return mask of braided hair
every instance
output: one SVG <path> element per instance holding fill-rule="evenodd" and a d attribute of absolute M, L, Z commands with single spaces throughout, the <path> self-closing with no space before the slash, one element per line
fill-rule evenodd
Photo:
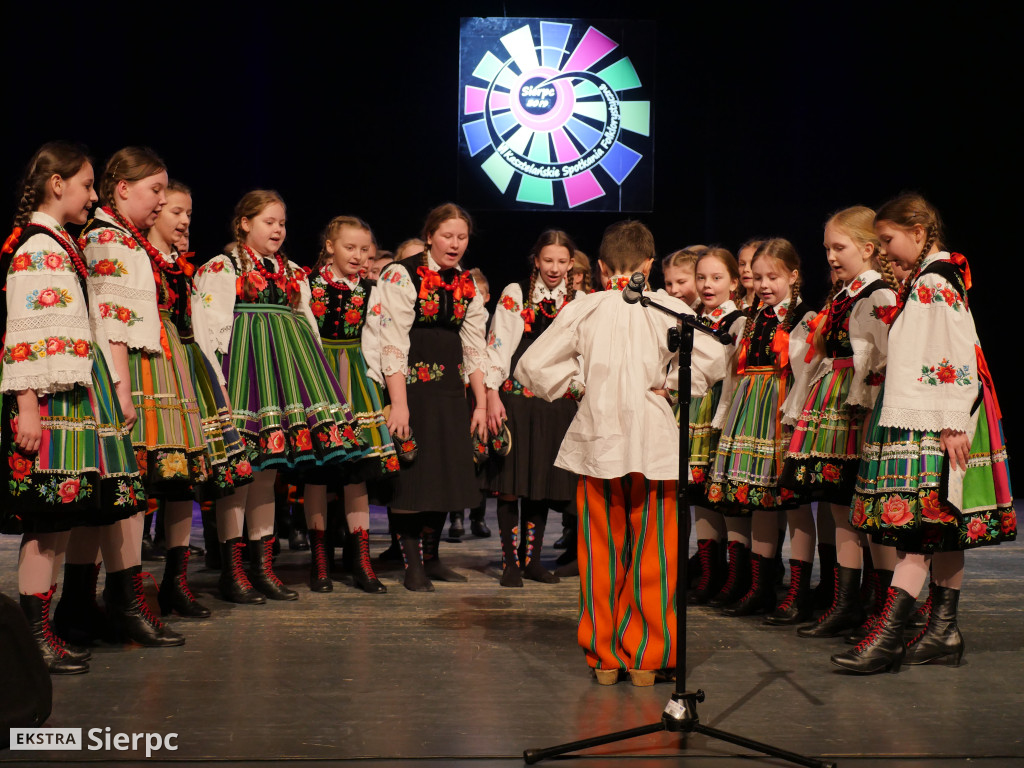
<path fill-rule="evenodd" d="M 253 270 L 255 266 L 248 254 L 246 248 L 247 233 L 241 224 L 243 219 L 252 220 L 269 205 L 276 203 L 286 207 L 282 197 L 274 190 L 258 190 L 247 192 L 236 205 L 232 222 L 232 228 L 235 238 L 238 271 L 244 273 Z M 295 277 L 296 269 L 291 266 L 286 257 L 284 261 L 285 279 L 290 281 Z M 289 302 L 293 309 L 297 308 L 301 299 L 298 291 L 289 297 Z"/>
<path fill-rule="evenodd" d="M 91 160 L 84 146 L 62 141 L 54 141 L 45 144 L 39 148 L 27 165 L 20 184 L 21 192 L 12 226 L 24 228 L 29 222 L 32 213 L 45 202 L 48 182 L 55 175 L 63 179 L 71 179 Z"/>
<path fill-rule="evenodd" d="M 110 157 L 98 182 L 98 193 L 101 203 L 116 208 L 115 192 L 117 185 L 122 181 L 133 183 L 165 171 L 167 166 L 152 150 L 144 147 L 124 147 Z"/>
<path fill-rule="evenodd" d="M 573 294 L 575 294 L 575 278 L 578 273 L 582 278 L 580 289 L 584 294 L 589 294 L 592 289 L 593 277 L 592 279 L 593 269 L 589 258 L 582 250 L 576 249 L 574 255 L 574 265 L 571 272 L 572 278 Z"/>
<path fill-rule="evenodd" d="M 763 242 L 758 248 L 751 261 L 752 266 L 759 258 L 771 258 L 780 262 L 788 272 L 797 271 L 797 277 L 790 289 L 790 310 L 784 319 L 780 322 L 779 327 L 787 332 L 791 331 L 798 320 L 795 309 L 799 303 L 800 292 L 802 285 L 801 264 L 799 256 L 791 242 L 783 238 L 772 238 Z M 744 339 L 749 341 L 752 337 L 754 322 L 760 300 L 756 295 L 751 307 L 750 319 L 744 330 Z"/>
<path fill-rule="evenodd" d="M 906 302 L 915 279 L 920 273 L 921 265 L 933 247 L 943 248 L 943 225 L 937 210 L 922 196 L 916 193 L 905 192 L 881 206 L 875 216 L 874 221 L 875 226 L 882 222 L 889 222 L 895 226 L 908 231 L 919 225 L 924 229 L 925 239 L 920 252 L 900 292 L 899 301 L 901 305 Z"/>

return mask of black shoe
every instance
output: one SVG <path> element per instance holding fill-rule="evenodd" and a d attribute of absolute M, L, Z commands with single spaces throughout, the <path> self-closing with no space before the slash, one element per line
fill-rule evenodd
<path fill-rule="evenodd" d="M 222 598 L 227 601 L 239 604 L 263 604 L 267 601 L 259 592 L 254 589 L 248 578 L 243 565 L 243 554 L 246 548 L 245 542 L 239 537 L 220 543 L 221 557 L 224 565 L 221 571 L 219 582 L 219 588 Z"/>
<path fill-rule="evenodd" d="M 180 646 L 185 643 L 185 638 L 167 627 L 150 609 L 145 597 L 141 567 L 137 565 L 120 571 L 108 572 L 104 592 L 104 602 L 117 634 L 123 642 L 132 641 L 147 647 L 169 647 Z"/>
<path fill-rule="evenodd" d="M 570 529 L 568 528 L 563 528 L 562 534 L 552 545 L 554 549 L 566 549 L 568 545 L 568 540 Z"/>
<path fill-rule="evenodd" d="M 812 591 L 813 605 L 815 609 L 827 609 L 832 605 L 835 591 L 835 569 L 838 565 L 836 548 L 834 544 L 818 544 L 817 548 L 819 560 L 819 582 Z"/>
<path fill-rule="evenodd" d="M 114 642 L 113 630 L 107 615 L 97 603 L 96 594 L 100 564 L 80 564 L 64 563 L 64 577 L 61 596 L 53 612 L 53 626 L 57 633 L 63 640 L 76 646 L 87 646 L 99 641 Z"/>
<path fill-rule="evenodd" d="M 519 517 L 518 502 L 503 500 L 498 500 L 497 516 L 502 554 L 502 574 L 499 582 L 502 587 L 517 588 L 523 588 L 523 580 L 518 553 Z"/>
<path fill-rule="evenodd" d="M 387 588 L 378 579 L 372 567 L 369 550 L 369 533 L 364 529 L 360 528 L 346 535 L 346 551 L 354 552 L 352 574 L 355 584 L 365 592 L 372 594 L 382 594 L 387 592 Z"/>
<path fill-rule="evenodd" d="M 560 582 L 560 578 L 544 567 L 540 558 L 543 547 L 543 538 L 545 533 L 548 510 L 546 504 L 542 502 L 538 503 L 522 500 L 523 518 L 520 529 L 519 553 L 523 577 L 540 583 L 552 584 Z"/>
<path fill-rule="evenodd" d="M 810 638 L 823 637 L 827 638 L 841 636 L 860 626 L 864 621 L 866 616 L 859 598 L 860 569 L 848 568 L 837 565 L 834 581 L 835 593 L 832 604 L 816 623 L 799 628 L 796 633 L 801 637 Z"/>
<path fill-rule="evenodd" d="M 455 540 L 461 539 L 465 534 L 464 519 L 465 515 L 464 511 L 452 511 L 450 514 L 450 523 L 448 533 L 448 537 Z"/>
<path fill-rule="evenodd" d="M 705 604 L 718 593 L 724 580 L 724 575 L 720 569 L 721 564 L 720 551 L 721 545 L 719 541 L 711 539 L 704 539 L 697 542 L 698 548 L 696 553 L 699 568 L 693 590 L 687 597 L 688 604 L 699 605 Z M 692 572 L 688 581 L 694 582 Z"/>
<path fill-rule="evenodd" d="M 471 520 L 471 524 L 470 529 L 473 536 L 480 538 L 488 538 L 492 536 L 492 532 L 482 518 L 478 520 Z"/>
<path fill-rule="evenodd" d="M 930 589 L 931 610 L 929 623 L 908 645 L 904 663 L 910 665 L 916 665 L 932 663 L 948 664 L 959 666 L 964 652 L 965 644 L 957 623 L 958 602 L 961 590 L 942 587 L 932 582 Z"/>
<path fill-rule="evenodd" d="M 392 540 L 391 545 L 378 556 L 378 559 L 385 562 L 401 562 L 403 559 L 403 551 L 400 545 L 398 536 L 392 533 Z"/>
<path fill-rule="evenodd" d="M 273 561 L 272 552 L 276 537 L 271 534 L 258 539 L 249 539 L 250 568 L 248 574 L 250 582 L 254 588 L 268 598 L 275 600 L 290 601 L 298 599 L 298 593 L 284 586 L 273 570 Z"/>
<path fill-rule="evenodd" d="M 769 613 L 775 608 L 775 598 L 774 557 L 764 557 L 753 553 L 751 557 L 751 585 L 747 593 L 737 602 L 723 609 L 722 614 L 729 616 L 746 616 Z"/>
<path fill-rule="evenodd" d="M 831 662 L 842 669 L 859 674 L 872 674 L 885 671 L 898 672 L 906 653 L 906 648 L 903 638 L 905 623 L 916 603 L 916 598 L 900 588 L 890 587 L 886 601 L 875 627 L 869 635 L 852 650 L 832 656 Z"/>
<path fill-rule="evenodd" d="M 307 539 L 307 532 L 299 530 L 293 527 L 290 532 L 288 538 L 288 548 L 292 551 L 305 551 L 310 550 L 311 544 Z M 311 538 L 313 532 L 309 530 L 308 534 Z"/>
<path fill-rule="evenodd" d="M 808 621 L 813 614 L 813 597 L 810 587 L 810 579 L 812 563 L 800 560 L 790 559 L 790 584 L 786 595 L 766 619 L 765 623 L 772 625 L 781 626 L 798 624 Z"/>
<path fill-rule="evenodd" d="M 460 583 L 468 581 L 466 577 L 446 566 L 440 561 L 438 552 L 440 540 L 440 531 L 429 527 L 424 527 L 422 537 L 422 552 L 424 572 L 429 579 L 439 581 Z"/>
<path fill-rule="evenodd" d="M 420 538 L 407 535 L 402 535 L 399 539 L 400 550 L 403 556 L 406 570 L 405 572 L 404 585 L 407 590 L 418 592 L 434 592 L 435 588 L 426 574 L 423 562 L 422 542 Z"/>
<path fill-rule="evenodd" d="M 750 566 L 751 556 L 750 549 L 738 541 L 729 541 L 727 547 L 727 556 L 728 562 L 725 581 L 717 594 L 708 601 L 709 606 L 719 608 L 724 608 L 731 605 L 739 600 L 746 594 L 750 587 Z"/>
<path fill-rule="evenodd" d="M 181 546 L 168 548 L 164 575 L 158 595 L 158 601 L 163 616 L 175 612 L 185 617 L 198 618 L 209 618 L 211 611 L 196 600 L 187 582 L 187 566 L 192 551 L 187 547 Z"/>
<path fill-rule="evenodd" d="M 141 546 L 141 558 L 143 562 L 161 562 L 165 560 L 165 552 L 155 544 L 149 535 L 144 535 Z"/>
<path fill-rule="evenodd" d="M 90 654 L 86 649 L 72 649 L 53 633 L 50 621 L 50 605 L 55 589 L 55 585 L 45 594 L 20 595 L 20 606 L 28 621 L 32 636 L 39 648 L 48 670 L 51 674 L 80 674 L 89 671 L 88 659 Z"/>
<path fill-rule="evenodd" d="M 333 585 L 329 575 L 329 570 L 325 531 L 310 529 L 308 534 L 311 557 L 309 581 L 310 590 L 319 593 L 333 592 Z"/>

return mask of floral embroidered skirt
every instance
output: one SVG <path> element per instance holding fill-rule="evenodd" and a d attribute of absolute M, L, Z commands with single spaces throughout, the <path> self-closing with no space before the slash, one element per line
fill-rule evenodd
<path fill-rule="evenodd" d="M 376 382 L 369 378 L 366 361 L 358 338 L 350 340 L 322 340 L 324 353 L 354 415 L 357 432 L 368 446 L 366 458 L 359 462 L 359 468 L 351 477 L 355 479 L 370 480 L 398 472 L 399 464 L 395 449 L 382 412 L 383 400 L 381 391 Z"/>
<path fill-rule="evenodd" d="M 104 358 L 98 352 L 93 365 L 91 388 L 81 385 L 42 398 L 39 405 L 42 434 L 40 449 L 35 455 L 23 455 L 14 443 L 13 421 L 18 411 L 14 395 L 4 395 L 0 432 L 0 452 L 7 460 L 9 474 L 0 497 L 0 531 L 12 534 L 62 532 L 81 525 L 107 525 L 146 509 L 146 499 L 130 439 Z"/>
<path fill-rule="evenodd" d="M 164 352 L 150 353 L 139 350 L 129 350 L 129 372 L 137 420 L 132 429 L 132 440 L 138 464 L 149 496 L 170 501 L 192 499 L 197 488 L 209 480 L 210 465 L 203 433 L 197 396 L 188 368 L 188 356 L 175 327 L 169 322 L 163 322 L 164 333 L 170 357 Z"/>
<path fill-rule="evenodd" d="M 366 456 L 370 448 L 357 432 L 357 424 L 322 348 L 304 317 L 281 305 L 237 303 L 229 347 L 222 362 L 232 408 L 234 425 L 244 441 L 253 469 L 300 470 L 300 476 L 328 467 L 344 473 L 343 466 Z"/>
<path fill-rule="evenodd" d="M 1016 525 L 1003 431 L 990 390 L 984 387 L 963 485 L 962 507 L 956 510 L 946 499 L 945 459 L 938 433 L 879 426 L 879 409 L 875 410 L 858 473 L 851 515 L 852 526 L 871 534 L 873 540 L 906 552 L 929 553 L 962 550 L 1016 539 Z"/>
<path fill-rule="evenodd" d="M 689 464 L 692 480 L 688 488 L 688 503 L 704 506 L 709 503 L 706 498 L 706 482 L 709 466 L 719 439 L 719 430 L 712 428 L 712 422 L 720 400 L 722 389 L 722 382 L 718 381 L 701 398 L 691 399 L 689 409 Z"/>
<path fill-rule="evenodd" d="M 237 488 L 253 481 L 253 470 L 244 442 L 235 427 L 221 387 L 212 364 L 193 340 L 186 340 L 183 345 L 188 361 L 191 381 L 197 400 L 209 468 L 207 480 L 196 489 L 199 500 L 216 499 L 230 494 Z"/>
<path fill-rule="evenodd" d="M 575 497 L 578 476 L 554 465 L 560 446 L 577 411 L 577 401 L 568 397 L 550 402 L 534 396 L 519 385 L 517 394 L 513 386 L 498 393 L 506 410 L 512 448 L 506 457 L 492 455 L 486 465 L 487 478 L 486 486 L 490 491 L 538 501 L 567 502 Z"/>
<path fill-rule="evenodd" d="M 813 383 L 791 438 L 779 485 L 797 492 L 801 496 L 843 505 L 851 504 L 860 458 L 859 438 L 862 417 L 848 406 L 846 402 L 854 372 L 850 358 L 836 360 L 833 369 Z"/>
<path fill-rule="evenodd" d="M 773 367 L 750 367 L 740 379 L 708 471 L 706 495 L 709 503 L 726 515 L 745 516 L 756 510 L 776 510 L 792 506 L 793 493 L 777 487 L 778 475 L 789 439 L 788 430 L 780 423 L 780 379 Z"/>
<path fill-rule="evenodd" d="M 392 508 L 399 510 L 433 512 L 460 510 L 476 506 L 482 498 L 475 470 L 469 412 L 461 372 L 463 358 L 462 345 L 458 330 L 449 328 L 419 328 L 414 326 L 411 332 L 406 391 L 411 427 L 417 446 L 416 458 L 409 464 L 403 465 L 395 480 Z"/>

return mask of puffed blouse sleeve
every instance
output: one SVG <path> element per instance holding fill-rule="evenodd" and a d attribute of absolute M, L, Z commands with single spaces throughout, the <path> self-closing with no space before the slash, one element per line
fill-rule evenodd
<path fill-rule="evenodd" d="M 460 338 L 463 349 L 463 374 L 467 377 L 476 371 L 485 372 L 487 357 L 486 337 L 487 313 L 482 293 L 477 289 L 467 308 L 466 315 L 460 327 Z"/>
<path fill-rule="evenodd" d="M 514 371 L 515 378 L 536 395 L 548 401 L 553 401 L 562 397 L 571 383 L 583 379 L 577 361 L 579 356 L 578 327 L 580 320 L 586 316 L 585 308 L 586 302 L 571 302 L 562 308 L 553 322 L 530 346 L 520 359 Z"/>
<path fill-rule="evenodd" d="M 726 348 L 726 372 L 723 382 L 722 390 L 718 406 L 712 422 L 712 428 L 720 430 L 724 427 L 732 400 L 737 389 L 740 377 L 737 373 L 737 357 L 740 343 L 743 337 L 747 322 L 753 322 L 752 318 L 744 316 L 735 321 L 730 331 L 733 336 L 733 343 Z"/>
<path fill-rule="evenodd" d="M 232 259 L 225 255 L 219 255 L 201 266 L 196 272 L 192 296 L 193 310 L 193 331 L 204 352 L 209 349 L 214 353 L 224 354 L 228 351 L 234 319 L 234 307 L 236 299 L 236 272 Z"/>
<path fill-rule="evenodd" d="M 88 272 L 88 286 L 90 310 L 98 317 L 110 342 L 123 343 L 130 348 L 152 353 L 162 353 L 160 340 L 161 322 L 157 300 L 156 286 L 149 256 L 133 238 L 112 227 L 100 227 L 87 232 L 84 250 Z"/>
<path fill-rule="evenodd" d="M 369 292 L 365 322 L 361 331 L 361 350 L 367 365 L 367 373 L 372 380 L 381 385 L 385 383 L 381 373 L 380 312 L 381 314 L 380 299 L 378 288 L 374 285 Z"/>
<path fill-rule="evenodd" d="M 979 390 L 976 356 L 977 335 L 973 318 L 959 293 L 940 275 L 926 272 L 913 286 L 903 311 L 896 319 L 889 333 L 886 380 L 879 422 L 881 426 L 936 432 L 946 429 L 972 433 L 971 411 Z"/>
<path fill-rule="evenodd" d="M 44 234 L 37 234 L 28 238 L 16 251 L 8 271 L 5 292 L 7 323 L 0 380 L 0 392 L 9 393 L 30 389 L 40 395 L 68 390 L 77 385 L 92 386 L 93 356 L 99 352 L 90 322 L 86 298 L 69 255 L 50 237 Z"/>
<path fill-rule="evenodd" d="M 521 286 L 517 283 L 511 283 L 503 290 L 495 312 L 487 339 L 487 368 L 485 374 L 485 384 L 488 389 L 498 390 L 502 384 L 511 374 L 511 363 L 512 357 L 522 338 L 526 324 L 521 315 L 523 299 Z"/>
<path fill-rule="evenodd" d="M 865 298 L 856 302 L 851 313 L 849 330 L 853 353 L 854 375 L 847 397 L 847 405 L 860 406 L 866 409 L 873 409 L 885 376 L 887 358 L 889 325 L 884 321 L 885 309 L 896 304 L 896 293 L 888 288 L 878 288 Z"/>
<path fill-rule="evenodd" d="M 312 312 L 311 305 L 311 287 L 308 275 L 305 270 L 293 262 L 289 261 L 289 266 L 293 270 L 299 285 L 300 293 L 300 299 L 297 312 L 302 315 L 309 324 L 311 328 L 312 334 L 318 345 L 321 344 L 320 330 L 315 317 Z"/>
<path fill-rule="evenodd" d="M 191 316 L 193 336 L 203 355 L 211 363 L 211 367 L 215 373 L 217 381 L 221 386 L 226 386 L 226 381 L 221 367 L 218 363 L 217 351 L 212 336 L 206 310 L 202 302 L 198 299 L 194 281 L 191 282 Z"/>
<path fill-rule="evenodd" d="M 415 319 L 416 289 L 406 268 L 400 263 L 389 264 L 379 277 L 377 286 L 380 303 L 379 319 L 381 372 L 384 379 L 396 373 L 407 375 L 408 369 L 409 334 Z"/>
<path fill-rule="evenodd" d="M 816 314 L 812 309 L 796 322 L 789 336 L 789 359 L 793 377 L 792 383 L 782 406 L 782 423 L 795 425 L 801 414 L 815 374 L 823 357 L 816 352 L 807 360 L 808 353 L 814 349 L 809 341 L 810 325 Z"/>

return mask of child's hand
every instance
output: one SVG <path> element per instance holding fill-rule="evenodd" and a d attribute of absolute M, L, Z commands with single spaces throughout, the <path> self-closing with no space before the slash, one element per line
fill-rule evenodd
<path fill-rule="evenodd" d="M 137 420 L 137 413 L 131 395 L 131 387 L 130 382 L 122 378 L 116 386 L 116 390 L 124 421 L 124 425 L 129 428 L 133 426 Z"/>
<path fill-rule="evenodd" d="M 970 452 L 970 443 L 965 432 L 948 429 L 943 429 L 940 433 L 940 445 L 942 449 L 948 456 L 952 468 L 957 468 L 966 471 Z"/>
<path fill-rule="evenodd" d="M 488 410 L 479 406 L 473 410 L 471 421 L 471 432 L 475 434 L 482 441 L 486 441 L 488 436 L 487 430 L 488 428 Z"/>
<path fill-rule="evenodd" d="M 409 411 L 407 406 L 399 406 L 392 402 L 389 415 L 387 421 L 387 426 L 390 433 L 394 436 L 406 441 L 410 436 L 409 419 Z"/>
<path fill-rule="evenodd" d="M 506 410 L 500 398 L 499 394 L 496 390 L 488 389 L 486 398 L 487 400 L 487 410 L 486 414 L 487 422 L 487 427 L 492 434 L 497 434 L 500 429 L 502 421 L 506 419 Z"/>
<path fill-rule="evenodd" d="M 33 454 L 37 452 L 41 443 L 41 423 L 38 410 L 27 409 L 14 418 L 13 428 L 16 435 L 15 442 L 20 452 L 26 454 Z"/>
<path fill-rule="evenodd" d="M 655 394 L 659 396 L 663 397 L 668 401 L 671 406 L 672 400 L 668 390 L 667 389 L 653 388 L 650 390 Z"/>

